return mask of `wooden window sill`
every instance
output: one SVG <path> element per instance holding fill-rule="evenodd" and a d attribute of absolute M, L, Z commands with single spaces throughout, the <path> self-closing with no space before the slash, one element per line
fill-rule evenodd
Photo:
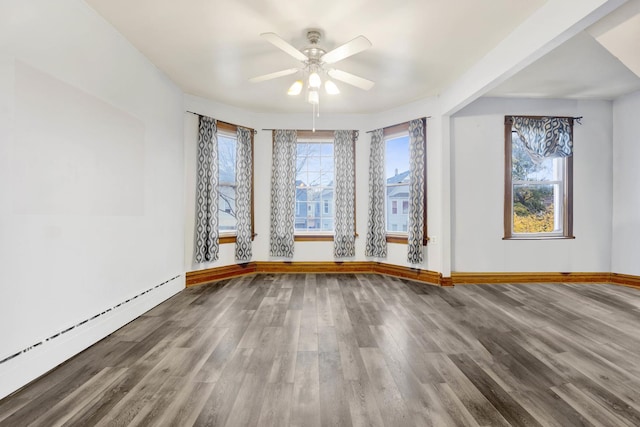
<path fill-rule="evenodd" d="M 331 234 L 332 235 L 322 234 L 301 234 L 299 235 L 294 235 L 294 241 L 333 241 L 335 237 Z"/>
<path fill-rule="evenodd" d="M 387 233 L 386 238 L 387 243 L 406 244 L 408 244 L 408 236 L 406 235 L 392 234 L 388 234 Z M 423 246 L 426 246 L 430 240 L 429 237 L 425 237 L 423 241 Z"/>
<path fill-rule="evenodd" d="M 227 234 L 228 235 L 223 235 L 219 236 L 219 244 L 223 244 L 236 243 L 236 236 L 235 234 L 231 235 Z M 253 241 L 257 235 L 258 234 L 254 233 L 251 240 Z"/>
<path fill-rule="evenodd" d="M 510 237 L 503 237 L 502 240 L 574 240 L 576 236 L 512 236 Z"/>

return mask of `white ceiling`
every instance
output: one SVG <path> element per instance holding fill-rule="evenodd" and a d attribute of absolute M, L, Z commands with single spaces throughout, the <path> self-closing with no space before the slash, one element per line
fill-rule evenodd
<path fill-rule="evenodd" d="M 179 1 L 135 0 L 85 0 L 187 93 L 257 112 L 308 112 L 310 106 L 301 99 L 287 96 L 286 91 L 296 76 L 290 76 L 255 84 L 247 82 L 250 77 L 299 66 L 298 62 L 259 37 L 262 32 L 274 32 L 296 47 L 303 48 L 308 44 L 305 37 L 307 28 L 319 28 L 323 34 L 320 44 L 327 52 L 361 34 L 374 44 L 371 49 L 339 62 L 335 67 L 375 81 L 376 85 L 366 92 L 338 82 L 342 94 L 335 96 L 321 95 L 321 107 L 324 112 L 353 113 L 379 112 L 430 96 L 438 95 L 541 6 L 546 0 L 326 0 L 322 1 L 246 0 L 185 0 Z M 585 32 L 545 56 L 492 91 L 489 95 L 500 96 L 586 97 L 609 99 L 640 88 L 640 79 L 591 36 Z"/>

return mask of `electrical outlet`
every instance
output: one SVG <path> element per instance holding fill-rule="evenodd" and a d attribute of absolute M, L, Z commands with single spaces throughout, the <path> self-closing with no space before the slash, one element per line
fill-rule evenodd
<path fill-rule="evenodd" d="M 438 241 L 437 237 L 433 236 L 430 236 L 429 238 L 429 242 L 434 245 L 438 243 Z"/>

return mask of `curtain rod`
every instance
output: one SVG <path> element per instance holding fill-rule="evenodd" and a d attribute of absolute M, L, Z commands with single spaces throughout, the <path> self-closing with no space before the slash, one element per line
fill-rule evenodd
<path fill-rule="evenodd" d="M 389 128 L 399 125 L 404 123 L 405 122 L 401 123 L 400 123 L 388 126 L 382 128 L 383 130 Z M 418 118 L 417 119 L 428 119 L 432 117 L 430 116 L 427 116 Z M 366 131 L 366 133 L 373 133 L 373 132 L 378 129 L 373 129 L 375 130 Z M 412 119 L 415 120 L 417 120 L 416 119 Z M 407 121 L 408 122 L 412 120 Z"/>
<path fill-rule="evenodd" d="M 521 117 L 538 119 L 539 118 L 557 118 L 570 119 L 575 120 L 578 124 L 582 124 L 581 121 L 583 118 L 583 116 L 537 116 L 517 115 L 512 115 L 509 117 Z"/>
<path fill-rule="evenodd" d="M 188 110 L 185 112 L 190 113 L 196 115 L 200 117 L 208 117 L 213 119 L 217 121 L 215 122 L 220 122 L 231 126 L 242 127 L 243 127 L 249 130 L 255 135 L 257 134 L 257 130 L 253 129 L 253 128 L 228 122 L 212 118 L 212 117 L 201 114 L 191 111 Z"/>
<path fill-rule="evenodd" d="M 301 132 L 325 132 L 330 131 L 328 132 L 339 130 L 354 131 L 358 132 L 357 130 L 351 129 L 314 129 L 316 130 L 308 129 L 286 129 L 281 128 L 277 129 L 267 128 L 263 128 L 262 131 L 266 131 L 285 130 L 295 130 Z"/>

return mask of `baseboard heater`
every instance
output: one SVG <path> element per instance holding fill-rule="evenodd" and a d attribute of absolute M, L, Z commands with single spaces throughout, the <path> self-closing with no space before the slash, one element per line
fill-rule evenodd
<path fill-rule="evenodd" d="M 28 352 L 44 344 L 62 336 L 78 327 L 79 327 L 95 320 L 127 304 L 132 302 L 138 298 L 163 286 L 181 277 L 181 275 L 178 275 L 161 283 L 138 294 L 120 303 L 74 325 L 45 339 L 11 355 L 1 360 L 0 361 L 0 365 Z"/>

